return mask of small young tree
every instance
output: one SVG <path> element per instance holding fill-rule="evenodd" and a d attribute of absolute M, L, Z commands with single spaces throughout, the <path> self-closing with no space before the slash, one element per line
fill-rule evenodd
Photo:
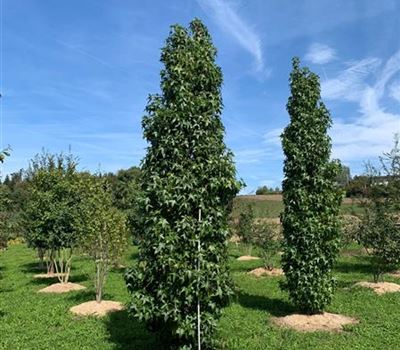
<path fill-rule="evenodd" d="M 106 184 L 103 180 L 88 174 L 82 174 L 80 181 L 84 192 L 83 194 L 85 198 L 81 204 L 80 211 L 87 219 L 85 223 L 86 228 L 85 233 L 81 238 L 80 246 L 94 261 L 96 269 L 95 280 L 96 300 L 99 304 L 102 300 L 104 286 L 107 274 L 109 270 L 110 264 L 122 257 L 127 247 L 128 240 L 125 214 L 113 206 L 112 195 Z"/>
<path fill-rule="evenodd" d="M 223 141 L 224 130 L 220 116 L 222 108 L 221 92 L 222 76 L 220 68 L 215 64 L 216 51 L 206 27 L 198 20 L 193 20 L 189 30 L 178 25 L 174 25 L 162 53 L 161 60 L 165 67 L 161 72 L 161 95 L 151 96 L 146 109 L 149 114 L 143 118 L 144 135 L 150 144 L 142 167 L 142 184 L 139 227 L 141 232 L 139 264 L 126 273 L 127 286 L 132 295 L 131 313 L 155 329 L 163 330 L 170 342 L 181 349 L 194 349 L 198 344 L 197 331 L 199 315 L 201 331 L 200 341 L 203 348 L 213 348 L 212 335 L 222 308 L 228 301 L 233 292 L 227 266 L 227 249 L 229 205 L 240 188 L 236 175 L 231 153 L 227 149 Z"/>
<path fill-rule="evenodd" d="M 276 225 L 272 223 L 258 222 L 254 224 L 255 237 L 254 240 L 254 244 L 258 247 L 261 254 L 260 255 L 264 265 L 264 268 L 271 271 L 275 268 L 275 260 L 276 262 L 278 252 L 281 248 L 282 244 Z"/>
<path fill-rule="evenodd" d="M 284 165 L 283 196 L 284 210 L 282 217 L 284 240 L 283 268 L 286 278 L 284 286 L 289 292 L 290 298 L 301 311 L 308 313 L 314 313 L 322 311 L 331 300 L 333 294 L 334 282 L 331 271 L 337 255 L 339 240 L 339 225 L 338 216 L 342 195 L 338 190 L 335 183 L 340 167 L 339 163 L 330 161 L 331 142 L 327 132 L 331 124 L 331 119 L 328 111 L 320 99 L 320 89 L 319 78 L 307 68 L 300 68 L 300 62 L 298 58 L 294 58 L 290 81 L 291 94 L 287 104 L 287 109 L 290 116 L 290 123 L 285 129 L 282 135 L 282 145 L 285 156 Z"/>
<path fill-rule="evenodd" d="M 249 203 L 242 212 L 240 212 L 237 224 L 237 233 L 242 243 L 246 245 L 248 255 L 251 255 L 252 245 L 254 244 L 255 236 L 255 222 L 254 224 L 255 217 L 253 208 Z"/>
<path fill-rule="evenodd" d="M 80 235 L 84 232 L 84 225 L 85 219 L 79 211 L 79 204 L 81 200 L 81 189 L 76 180 L 76 159 L 71 155 L 54 155 L 43 153 L 32 160 L 30 169 L 28 173 L 29 189 L 29 198 L 25 212 L 26 239 L 29 245 L 42 251 L 46 251 L 48 273 L 56 271 L 61 284 L 69 281 L 73 251 Z"/>
<path fill-rule="evenodd" d="M 400 206 L 400 156 L 399 139 L 397 135 L 393 149 L 389 152 L 380 157 L 381 170 L 377 169 L 371 165 L 367 167 L 368 184 L 365 192 L 367 197 L 363 203 L 365 211 L 357 236 L 358 241 L 363 245 L 372 259 L 374 282 L 378 282 L 383 279 L 384 273 L 400 263 L 400 219 L 398 213 Z"/>

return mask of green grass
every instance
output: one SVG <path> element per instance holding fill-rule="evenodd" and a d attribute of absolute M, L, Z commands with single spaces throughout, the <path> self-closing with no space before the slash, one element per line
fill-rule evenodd
<path fill-rule="evenodd" d="M 353 287 L 354 283 L 361 280 L 371 280 L 371 272 L 367 257 L 356 247 L 352 247 L 341 256 L 335 270 L 335 274 L 338 280 L 338 288 L 333 301 L 327 311 L 353 316 L 360 320 L 359 324 L 347 328 L 346 332 L 335 334 L 317 332 L 312 334 L 300 333 L 275 327 L 270 321 L 271 317 L 285 315 L 295 311 L 288 301 L 286 294 L 281 292 L 279 288 L 280 278 L 274 277 L 255 278 L 245 274 L 248 270 L 262 265 L 259 261 L 239 262 L 235 258 L 243 253 L 243 247 L 232 244 L 230 248 L 230 263 L 232 275 L 238 289 L 237 296 L 232 304 L 224 310 L 217 336 L 225 343 L 225 349 L 249 350 L 274 349 L 399 349 L 400 331 L 400 292 L 378 296 L 369 290 Z M 0 255 L 0 349 L 22 349 L 27 350 L 70 349 L 162 349 L 161 345 L 156 342 L 154 335 L 146 331 L 142 324 L 128 318 L 126 311 L 118 312 L 103 319 L 89 318 L 78 318 L 68 312 L 70 307 L 95 298 L 91 279 L 93 268 L 91 261 L 84 257 L 75 258 L 72 281 L 85 285 L 87 290 L 58 295 L 36 294 L 37 290 L 51 283 L 50 281 L 37 281 L 33 279 L 37 263 L 33 252 L 23 245 L 14 245 Z M 123 279 L 123 271 L 111 271 L 107 282 L 105 298 L 127 303 L 129 299 Z M 136 257 L 136 250 L 132 248 L 124 263 L 130 264 Z M 392 277 L 387 281 L 400 282 Z"/>

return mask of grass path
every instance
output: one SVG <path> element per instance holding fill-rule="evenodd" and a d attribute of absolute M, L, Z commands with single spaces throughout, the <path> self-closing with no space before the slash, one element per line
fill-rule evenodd
<path fill-rule="evenodd" d="M 226 345 L 225 349 L 250 350 L 279 349 L 347 349 L 351 350 L 364 349 L 400 349 L 400 293 L 395 293 L 377 296 L 370 290 L 352 287 L 355 282 L 361 280 L 370 280 L 371 276 L 367 258 L 363 256 L 342 256 L 335 270 L 338 280 L 338 289 L 332 304 L 327 311 L 353 316 L 360 320 L 360 324 L 348 327 L 348 331 L 338 334 L 315 333 L 307 334 L 275 328 L 269 321 L 271 316 L 284 315 L 294 311 L 286 296 L 279 288 L 279 277 L 256 278 L 245 274 L 250 269 L 260 266 L 260 261 L 239 262 L 234 259 L 242 253 L 232 244 L 230 261 L 232 274 L 238 288 L 236 300 L 224 310 L 220 325 L 219 337 L 225 341 Z M 142 325 L 128 318 L 125 311 L 119 312 L 103 319 L 89 318 L 77 318 L 68 312 L 70 307 L 85 301 L 93 300 L 94 294 L 91 277 L 93 268 L 91 262 L 83 257 L 75 258 L 73 269 L 72 281 L 86 286 L 87 290 L 74 292 L 62 295 L 49 295 L 37 294 L 36 291 L 48 285 L 51 281 L 38 281 L 33 279 L 33 275 L 37 273 L 34 253 L 23 245 L 15 245 L 0 254 L 0 349 L 20 350 L 59 350 L 102 349 L 126 350 L 161 349 L 160 344 L 156 344 L 154 335 L 146 331 Z M 126 303 L 129 299 L 123 279 L 123 271 L 112 271 L 107 279 L 105 298 Z M 133 248 L 125 259 L 124 264 L 131 264 L 136 257 L 136 252 Z M 387 278 L 387 281 L 400 283 L 399 279 Z"/>

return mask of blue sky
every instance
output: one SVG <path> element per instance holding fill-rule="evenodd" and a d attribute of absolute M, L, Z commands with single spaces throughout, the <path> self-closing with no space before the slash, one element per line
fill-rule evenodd
<path fill-rule="evenodd" d="M 239 176 L 248 184 L 243 193 L 253 192 L 260 185 L 279 186 L 282 178 L 282 154 L 279 135 L 289 119 L 285 109 L 288 94 L 288 77 L 291 67 L 291 57 L 297 56 L 321 77 L 323 99 L 331 113 L 334 124 L 330 132 L 333 140 L 333 156 L 350 166 L 353 174 L 362 173 L 365 160 L 376 159 L 382 152 L 391 149 L 394 132 L 400 132 L 400 2 L 396 0 L 317 0 L 311 1 L 273 0 L 168 0 L 139 1 L 97 0 L 3 0 L 3 66 L 2 83 L 3 145 L 11 144 L 13 150 L 3 167 L 3 175 L 27 166 L 29 159 L 43 147 L 53 152 L 65 150 L 71 145 L 73 153 L 79 156 L 83 169 L 111 171 L 139 164 L 145 152 L 146 142 L 142 139 L 141 120 L 149 93 L 159 92 L 160 50 L 169 32 L 169 25 L 176 23 L 186 25 L 195 17 L 202 19 L 209 28 L 218 51 L 218 62 L 224 73 L 223 95 L 225 108 L 223 114 L 227 144 L 234 152 Z"/>

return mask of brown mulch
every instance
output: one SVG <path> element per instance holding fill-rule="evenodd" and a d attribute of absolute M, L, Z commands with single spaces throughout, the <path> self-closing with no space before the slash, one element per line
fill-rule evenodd
<path fill-rule="evenodd" d="M 236 259 L 236 260 L 241 261 L 247 261 L 258 260 L 261 258 L 252 256 L 244 255 L 246 256 L 241 256 Z"/>
<path fill-rule="evenodd" d="M 356 283 L 356 286 L 359 286 L 372 289 L 377 294 L 381 295 L 386 293 L 399 292 L 400 292 L 400 285 L 395 283 L 387 282 L 380 282 L 376 283 L 372 282 L 367 282 L 364 281 Z"/>
<path fill-rule="evenodd" d="M 40 293 L 66 293 L 71 291 L 75 291 L 85 289 L 87 288 L 83 286 L 75 283 L 67 282 L 69 283 L 56 283 L 42 289 L 37 292 Z"/>
<path fill-rule="evenodd" d="M 323 312 L 325 313 L 310 315 L 298 314 L 294 314 L 282 317 L 275 317 L 271 320 L 277 325 L 288 328 L 292 328 L 298 331 L 305 332 L 325 331 L 332 332 L 339 332 L 343 331 L 343 326 L 350 324 L 356 324 L 359 322 L 354 318 L 342 315 L 329 313 Z"/>
<path fill-rule="evenodd" d="M 247 273 L 257 277 L 266 276 L 282 276 L 283 274 L 283 270 L 279 268 L 274 268 L 270 270 L 262 267 L 258 268 L 257 268 L 250 271 Z"/>
<path fill-rule="evenodd" d="M 99 303 L 96 301 L 92 301 L 86 302 L 70 308 L 70 312 L 80 316 L 96 316 L 101 317 L 106 315 L 109 313 L 122 310 L 123 308 L 123 304 L 119 302 L 103 300 Z"/>
<path fill-rule="evenodd" d="M 393 271 L 387 274 L 389 275 L 389 276 L 397 278 L 400 278 L 400 270 L 396 270 L 398 271 Z"/>

